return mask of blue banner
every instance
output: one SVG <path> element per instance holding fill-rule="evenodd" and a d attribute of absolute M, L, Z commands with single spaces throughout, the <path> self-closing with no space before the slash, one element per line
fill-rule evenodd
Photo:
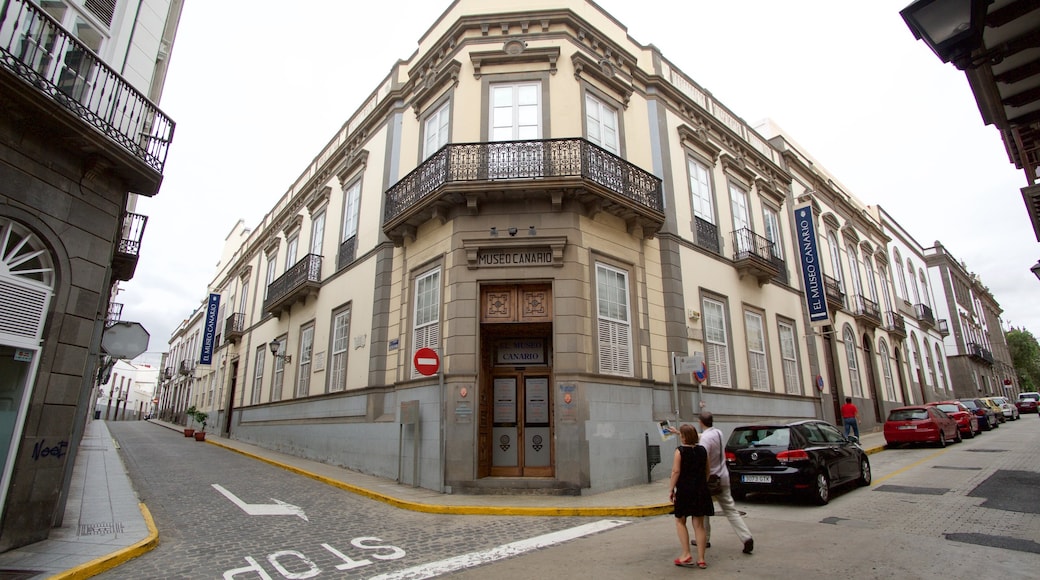
<path fill-rule="evenodd" d="M 211 365 L 215 338 L 217 334 L 218 316 L 220 301 L 220 294 L 211 293 L 209 296 L 205 321 L 201 354 L 199 363 L 205 365 Z"/>
<path fill-rule="evenodd" d="M 794 208 L 798 253 L 800 257 L 802 272 L 803 288 L 810 321 L 813 325 L 830 323 L 826 297 L 826 289 L 820 262 L 812 210 L 810 205 L 803 205 Z"/>

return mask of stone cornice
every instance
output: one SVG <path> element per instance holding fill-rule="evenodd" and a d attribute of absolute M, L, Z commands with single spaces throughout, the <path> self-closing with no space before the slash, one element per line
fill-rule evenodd
<path fill-rule="evenodd" d="M 597 62 L 592 60 L 588 55 L 577 50 L 570 58 L 575 71 L 575 79 L 583 80 L 583 76 L 596 81 L 605 87 L 613 91 L 626 109 L 634 91 L 630 79 L 623 78 L 618 69 L 609 59 L 603 58 Z"/>
<path fill-rule="evenodd" d="M 534 64 L 546 63 L 551 74 L 555 74 L 557 70 L 557 63 L 561 51 L 558 46 L 533 48 L 528 48 L 526 41 L 517 39 L 508 39 L 501 50 L 481 51 L 474 51 L 469 53 L 471 63 L 474 70 L 474 78 L 478 79 L 486 73 L 485 68 L 501 65 Z"/>

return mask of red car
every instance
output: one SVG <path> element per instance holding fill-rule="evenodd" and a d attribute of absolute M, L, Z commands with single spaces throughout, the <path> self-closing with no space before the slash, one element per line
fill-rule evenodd
<path fill-rule="evenodd" d="M 1018 400 L 1016 403 L 1020 414 L 1033 413 L 1038 413 L 1038 402 L 1040 402 L 1040 393 L 1036 392 L 1024 392 L 1019 394 Z"/>
<path fill-rule="evenodd" d="M 928 406 L 935 406 L 945 412 L 948 416 L 956 421 L 962 436 L 970 439 L 980 432 L 978 417 L 968 409 L 969 408 L 959 401 L 952 400 L 950 401 L 933 402 L 925 404 Z"/>
<path fill-rule="evenodd" d="M 884 425 L 884 435 L 888 446 L 918 443 L 935 443 L 940 447 L 945 447 L 948 441 L 961 442 L 961 436 L 957 422 L 936 406 L 919 405 L 892 408 Z"/>

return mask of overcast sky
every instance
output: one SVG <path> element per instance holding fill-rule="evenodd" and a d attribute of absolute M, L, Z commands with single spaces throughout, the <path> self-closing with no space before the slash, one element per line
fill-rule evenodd
<path fill-rule="evenodd" d="M 996 128 L 984 125 L 963 73 L 942 62 L 910 33 L 898 13 L 911 0 L 873 0 L 869 2 L 737 0 L 602 0 L 597 3 L 623 24 L 638 43 L 656 45 L 668 59 L 751 125 L 770 117 L 866 205 L 880 204 L 926 248 L 938 240 L 988 286 L 1004 310 L 1003 322 L 1040 333 L 1040 284 L 1029 270 L 1040 254 L 1020 192 L 1027 179 L 1008 160 Z M 450 4 L 448 0 L 401 0 L 369 3 L 341 0 L 255 1 L 248 3 L 190 0 L 185 5 L 160 106 L 177 124 L 159 195 L 141 202 L 137 211 L 150 216 L 136 273 L 116 300 L 124 304 L 123 319 L 141 322 L 150 332 L 149 360 L 167 350 L 170 333 L 204 301 L 226 236 L 239 218 L 253 228 L 398 61 L 412 57 L 419 39 Z"/>

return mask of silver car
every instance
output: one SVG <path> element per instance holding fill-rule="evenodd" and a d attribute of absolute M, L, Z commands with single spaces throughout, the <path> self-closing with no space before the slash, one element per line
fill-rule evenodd
<path fill-rule="evenodd" d="M 1017 420 L 1021 417 L 1017 406 L 1010 402 L 1008 398 L 1000 396 L 990 397 L 994 401 L 1000 406 L 1004 415 L 1007 420 Z"/>

